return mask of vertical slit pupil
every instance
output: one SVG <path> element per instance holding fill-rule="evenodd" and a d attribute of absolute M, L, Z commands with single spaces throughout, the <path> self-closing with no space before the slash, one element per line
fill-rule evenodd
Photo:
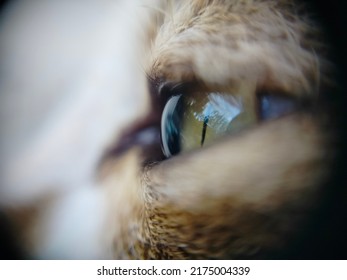
<path fill-rule="evenodd" d="M 204 118 L 203 126 L 202 135 L 201 142 L 201 146 L 203 146 L 205 139 L 207 127 L 207 124 L 209 120 L 209 118 L 210 117 L 206 116 Z"/>

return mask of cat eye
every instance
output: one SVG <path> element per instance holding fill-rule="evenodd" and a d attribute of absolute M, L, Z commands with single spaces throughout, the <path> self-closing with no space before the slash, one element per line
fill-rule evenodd
<path fill-rule="evenodd" d="M 295 102 L 290 98 L 279 96 L 265 94 L 256 96 L 254 93 L 255 88 L 243 85 L 234 94 L 222 92 L 214 92 L 206 93 L 202 92 L 186 93 L 178 93 L 170 97 L 166 103 L 162 114 L 161 123 L 161 139 L 163 152 L 166 157 L 170 157 L 179 153 L 205 146 L 226 135 L 230 135 L 238 132 L 257 123 L 258 121 L 276 118 L 293 111 L 296 107 Z M 249 91 L 254 91 L 251 95 Z"/>

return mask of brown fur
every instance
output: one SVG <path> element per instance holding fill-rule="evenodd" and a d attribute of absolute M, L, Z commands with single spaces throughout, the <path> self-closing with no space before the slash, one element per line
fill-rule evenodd
<path fill-rule="evenodd" d="M 139 217 L 140 229 L 136 226 L 135 240 L 125 240 L 131 258 L 260 258 L 273 255 L 289 248 L 295 237 L 301 234 L 305 224 L 312 214 L 319 196 L 321 183 L 327 178 L 332 152 L 327 146 L 327 138 L 321 134 L 319 120 L 309 114 L 304 114 L 294 117 L 281 119 L 273 123 L 265 124 L 203 150 L 181 155 L 145 169 L 141 190 L 144 194 Z M 148 74 L 152 80 L 162 80 L 168 82 L 181 82 L 201 81 L 211 90 L 230 90 L 239 82 L 255 83 L 257 89 L 252 95 L 261 90 L 277 91 L 285 94 L 316 99 L 320 84 L 325 82 L 325 58 L 319 56 L 321 45 L 315 38 L 317 30 L 305 17 L 296 13 L 294 4 L 289 1 L 169 1 L 167 7 L 161 7 L 164 18 L 155 29 L 148 65 Z M 115 247 L 123 243 L 123 238 L 115 237 Z M 132 229 L 125 236 L 133 236 Z"/>

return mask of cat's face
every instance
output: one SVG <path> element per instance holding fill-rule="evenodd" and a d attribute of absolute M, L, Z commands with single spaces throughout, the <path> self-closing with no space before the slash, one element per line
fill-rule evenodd
<path fill-rule="evenodd" d="M 47 258 L 266 258 L 289 256 L 294 244 L 299 244 L 320 204 L 330 177 L 336 151 L 335 142 L 336 138 L 328 108 L 324 105 L 322 93 L 331 87 L 332 79 L 319 32 L 297 7 L 287 1 L 166 1 L 139 6 L 134 2 L 91 1 L 91 6 L 65 1 L 48 5 L 38 1 L 32 10 L 24 4 L 12 7 L 0 32 L 4 55 L 2 89 L 4 126 L 2 173 L 1 204 L 17 228 L 23 225 L 23 214 L 30 213 L 21 237 L 31 255 Z M 38 7 L 51 17 L 35 16 Z M 25 41 L 35 29 L 36 39 Z M 85 18 L 75 18 L 82 8 Z M 59 19 L 62 14 L 66 17 L 64 25 Z M 24 64 L 17 63 L 19 53 Z"/>

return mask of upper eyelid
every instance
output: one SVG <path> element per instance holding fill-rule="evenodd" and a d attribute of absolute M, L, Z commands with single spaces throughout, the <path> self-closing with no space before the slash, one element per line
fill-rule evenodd
<path fill-rule="evenodd" d="M 192 85 L 196 83 L 186 82 L 172 82 L 166 81 L 164 82 L 160 82 L 157 86 L 157 95 L 162 99 L 167 100 L 173 96 L 175 96 L 183 93 L 192 91 Z"/>

